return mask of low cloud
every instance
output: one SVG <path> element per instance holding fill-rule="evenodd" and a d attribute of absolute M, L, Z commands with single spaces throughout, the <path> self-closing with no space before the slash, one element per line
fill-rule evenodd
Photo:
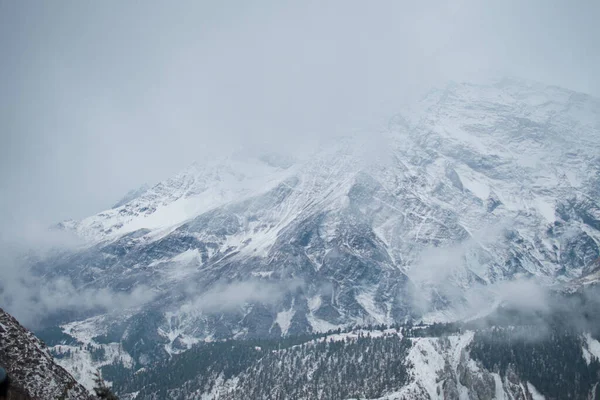
<path fill-rule="evenodd" d="M 461 317 L 479 314 L 492 308 L 494 304 L 498 302 L 498 296 L 502 297 L 503 288 L 492 289 L 494 285 L 473 282 L 474 271 L 486 272 L 489 268 L 488 263 L 493 262 L 494 255 L 487 252 L 485 248 L 501 249 L 503 245 L 502 237 L 511 224 L 510 220 L 506 219 L 471 233 L 470 237 L 461 242 L 442 247 L 428 247 L 422 250 L 416 258 L 414 265 L 408 270 L 407 275 L 416 286 L 416 290 L 411 291 L 411 305 L 419 312 L 425 314 L 438 309 L 446 304 L 452 308 L 452 312 Z"/>
<path fill-rule="evenodd" d="M 42 230 L 34 226 L 15 234 L 12 238 L 3 237 L 0 241 L 0 306 L 13 315 L 25 326 L 34 328 L 51 315 L 63 312 L 74 312 L 84 314 L 91 311 L 100 312 L 109 312 L 116 309 L 125 309 L 139 306 L 153 299 L 155 294 L 149 287 L 138 286 L 127 292 L 115 291 L 108 288 L 76 287 L 68 277 L 49 278 L 34 274 L 30 268 L 32 262 L 57 252 L 73 250 L 82 243 L 66 232 Z"/>
<path fill-rule="evenodd" d="M 468 240 L 453 246 L 430 248 L 424 251 L 413 269 L 409 271 L 409 277 L 417 284 L 417 289 L 412 294 L 413 306 L 425 314 L 442 309 L 446 310 L 451 319 L 471 321 L 476 326 L 505 325 L 536 325 L 536 333 L 533 337 L 529 331 L 524 340 L 543 340 L 555 327 L 565 327 L 578 332 L 600 332 L 600 289 L 595 285 L 582 286 L 577 289 L 566 290 L 566 286 L 556 285 L 550 286 L 530 275 L 520 274 L 512 276 L 509 281 L 499 279 L 493 282 L 465 281 L 459 280 L 466 277 L 465 271 L 478 269 L 485 270 L 488 266 L 478 263 L 477 253 L 486 254 L 489 248 L 492 252 L 482 261 L 497 260 L 497 250 L 507 250 L 502 246 L 509 246 L 501 238 L 509 224 L 505 222 L 493 228 L 484 230 L 472 235 Z M 573 231 L 568 229 L 562 237 L 574 237 Z"/>
<path fill-rule="evenodd" d="M 473 268 L 481 263 L 481 259 L 486 257 L 484 250 L 484 246 L 491 245 L 497 248 L 503 244 L 501 238 L 511 224 L 510 219 L 500 220 L 494 225 L 485 227 L 471 234 L 469 238 L 461 242 L 443 247 L 428 247 L 422 250 L 418 256 L 415 265 L 407 272 L 412 281 L 418 284 L 429 284 L 438 285 L 448 281 L 454 275 L 461 272 L 462 267 L 469 263 Z"/>
<path fill-rule="evenodd" d="M 510 307 L 525 311 L 541 311 L 546 312 L 550 310 L 551 305 L 549 301 L 549 288 L 543 286 L 531 279 L 522 278 L 512 281 L 503 281 L 491 286 L 491 291 L 495 294 L 498 301 Z"/>
<path fill-rule="evenodd" d="M 194 298 L 195 299 L 181 307 L 180 311 L 185 312 L 200 311 L 209 313 L 233 311 L 249 303 L 277 304 L 282 302 L 286 294 L 297 289 L 302 287 L 303 283 L 298 280 L 291 280 L 279 282 L 274 282 L 256 279 L 251 280 L 217 284 L 209 290 Z M 196 292 L 191 289 L 191 294 Z"/>
<path fill-rule="evenodd" d="M 414 267 L 407 273 L 418 289 L 413 292 L 411 300 L 414 307 L 425 314 L 447 307 L 451 315 L 458 319 L 474 319 L 490 317 L 500 307 L 529 315 L 535 315 L 541 318 L 537 323 L 546 324 L 545 317 L 556 313 L 581 315 L 581 307 L 571 303 L 582 300 L 572 299 L 567 303 L 562 297 L 557 301 L 557 291 L 532 277 L 518 274 L 507 280 L 500 279 L 490 282 L 473 280 L 473 271 L 489 271 L 489 263 L 497 262 L 508 245 L 503 237 L 512 224 L 509 219 L 473 233 L 467 240 L 457 244 L 445 247 L 428 248 L 421 252 Z"/>

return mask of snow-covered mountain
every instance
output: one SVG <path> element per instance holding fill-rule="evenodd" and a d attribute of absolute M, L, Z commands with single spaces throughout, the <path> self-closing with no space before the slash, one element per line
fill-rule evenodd
<path fill-rule="evenodd" d="M 89 244 L 74 252 L 57 255 L 34 266 L 47 279 L 66 277 L 83 290 L 109 290 L 121 294 L 149 291 L 152 299 L 131 309 L 92 313 L 90 319 L 69 321 L 64 327 L 73 337 L 98 345 L 118 344 L 137 365 L 183 351 L 199 341 L 226 338 L 274 337 L 320 331 L 360 323 L 390 323 L 409 320 L 433 321 L 459 319 L 485 312 L 505 296 L 503 283 L 526 277 L 553 286 L 585 280 L 595 270 L 600 248 L 600 100 L 583 94 L 515 79 L 505 79 L 486 84 L 452 84 L 428 94 L 420 103 L 392 119 L 387 129 L 372 135 L 331 140 L 313 155 L 297 161 L 271 155 L 259 158 L 232 157 L 209 163 L 198 162 L 174 177 L 135 194 L 123 204 L 80 221 L 65 221 L 59 226 L 86 238 Z"/>

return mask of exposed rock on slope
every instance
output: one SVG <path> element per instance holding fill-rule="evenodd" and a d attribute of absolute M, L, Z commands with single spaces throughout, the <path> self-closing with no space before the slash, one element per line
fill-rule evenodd
<path fill-rule="evenodd" d="M 92 400 L 93 398 L 69 373 L 55 363 L 44 343 L 42 342 L 29 331 L 20 325 L 17 320 L 0 308 L 0 364 L 6 369 L 12 385 L 11 392 L 14 399 L 53 400 L 57 399 L 72 400 Z"/>

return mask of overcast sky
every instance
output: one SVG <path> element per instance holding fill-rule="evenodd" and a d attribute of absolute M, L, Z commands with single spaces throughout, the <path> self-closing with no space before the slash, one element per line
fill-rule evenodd
<path fill-rule="evenodd" d="M 145 182 L 154 183 L 210 153 L 227 151 L 232 146 L 243 149 L 287 149 L 312 139 L 376 127 L 425 90 L 449 80 L 465 80 L 490 74 L 521 76 L 597 95 L 600 91 L 600 2 L 596 0 L 434 1 L 177 1 L 30 1 L 0 0 L 0 225 L 4 228 L 27 223 L 45 224 L 72 217 L 82 217 L 104 209 L 130 189 Z"/>

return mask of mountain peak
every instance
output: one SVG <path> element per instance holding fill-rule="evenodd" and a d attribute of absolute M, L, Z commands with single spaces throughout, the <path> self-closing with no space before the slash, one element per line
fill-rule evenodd
<path fill-rule="evenodd" d="M 600 254 L 600 206 L 596 199 L 600 126 L 597 110 L 590 106 L 596 100 L 580 100 L 555 89 L 508 88 L 485 84 L 457 84 L 425 99 L 414 112 L 397 116 L 387 132 L 332 139 L 318 151 L 290 165 L 277 158 L 233 156 L 199 163 L 151 188 L 128 203 L 77 222 L 75 229 L 94 238 L 94 246 L 39 267 L 44 277 L 67 275 L 88 288 L 130 290 L 141 284 L 159 294 L 132 314 L 106 315 L 105 334 L 127 343 L 137 363 L 186 350 L 188 344 L 203 340 L 300 334 L 358 324 L 387 323 L 410 320 L 439 321 L 467 318 L 493 308 L 505 282 L 531 276 L 544 283 L 560 285 L 583 276 Z M 68 327 L 76 337 L 93 338 L 97 320 L 75 321 Z M 123 332 L 137 332 L 132 344 Z"/>

